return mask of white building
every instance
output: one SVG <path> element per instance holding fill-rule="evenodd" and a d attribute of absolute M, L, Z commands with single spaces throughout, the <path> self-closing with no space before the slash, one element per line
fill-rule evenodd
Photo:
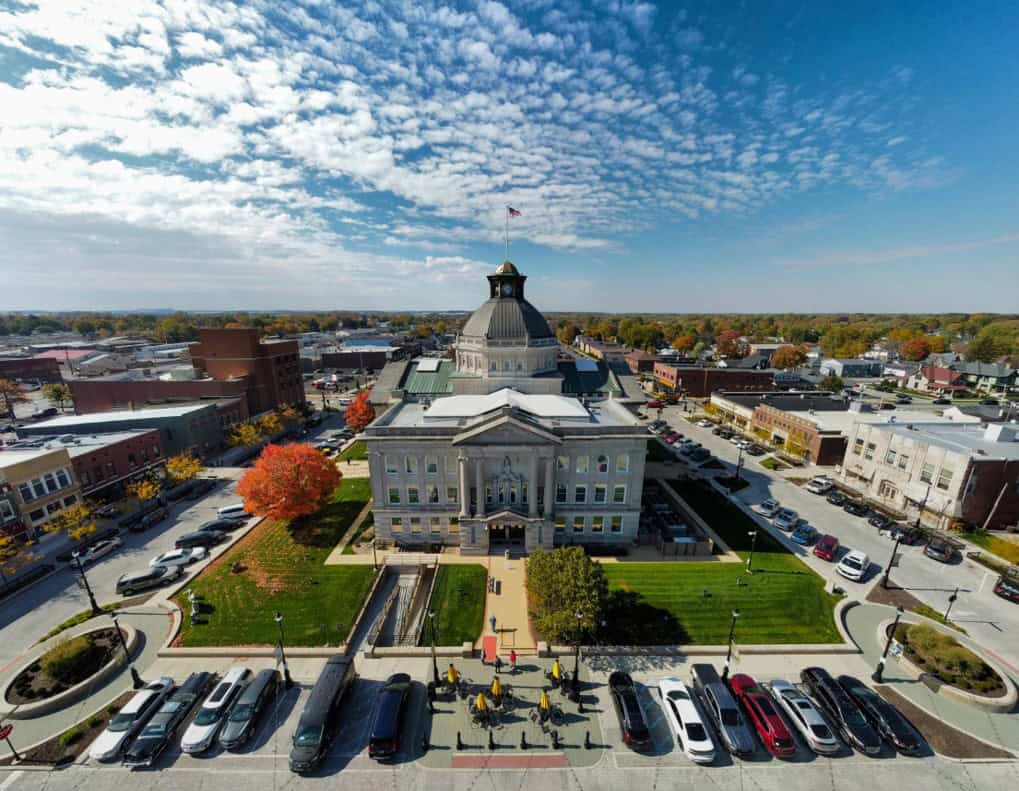
<path fill-rule="evenodd" d="M 648 432 L 624 403 L 619 379 L 604 364 L 588 360 L 559 362 L 559 344 L 545 319 L 524 297 L 524 277 L 507 261 L 488 277 L 490 298 L 468 319 L 456 341 L 455 360 L 423 359 L 390 363 L 379 377 L 393 393 L 387 411 L 363 432 L 368 448 L 377 537 L 406 546 L 437 544 L 459 546 L 464 553 L 484 554 L 494 546 L 516 544 L 530 550 L 574 543 L 632 543 L 638 531 Z"/>

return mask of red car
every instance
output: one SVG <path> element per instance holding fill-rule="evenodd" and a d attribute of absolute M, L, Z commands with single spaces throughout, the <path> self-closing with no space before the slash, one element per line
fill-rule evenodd
<path fill-rule="evenodd" d="M 645 403 L 645 407 L 648 409 L 661 409 L 666 406 L 664 402 L 658 401 L 650 401 Z"/>
<path fill-rule="evenodd" d="M 737 674 L 730 677 L 729 684 L 735 696 L 746 712 L 766 750 L 772 755 L 779 758 L 788 758 L 793 756 L 797 750 L 795 741 L 769 695 L 757 684 L 753 678 L 745 674 Z"/>
<path fill-rule="evenodd" d="M 817 542 L 812 551 L 814 555 L 822 559 L 830 562 L 834 562 L 839 546 L 839 541 L 835 536 L 829 535 L 823 535 Z"/>

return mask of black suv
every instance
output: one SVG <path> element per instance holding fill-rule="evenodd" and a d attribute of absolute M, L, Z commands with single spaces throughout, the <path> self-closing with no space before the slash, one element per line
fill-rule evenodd
<path fill-rule="evenodd" d="M 860 502 L 852 500 L 846 500 L 843 504 L 843 510 L 848 513 L 855 516 L 865 516 L 868 514 L 869 510 L 868 506 Z"/>
<path fill-rule="evenodd" d="M 400 733 L 411 686 L 411 678 L 406 672 L 390 675 L 381 691 L 370 732 L 368 746 L 369 756 L 377 761 L 395 757 L 400 750 Z"/>
<path fill-rule="evenodd" d="M 634 750 L 645 751 L 652 749 L 653 741 L 637 696 L 636 689 L 629 674 L 621 671 L 614 671 L 609 678 L 610 692 L 625 743 Z"/>
<path fill-rule="evenodd" d="M 184 548 L 202 547 L 209 548 L 219 544 L 226 538 L 226 534 L 221 531 L 215 530 L 205 530 L 182 534 L 175 542 L 175 548 L 179 549 Z"/>
<path fill-rule="evenodd" d="M 867 755 L 876 755 L 880 753 L 882 745 L 881 737 L 868 722 L 860 710 L 846 692 L 830 675 L 825 669 L 818 667 L 809 667 L 800 672 L 801 682 L 807 686 L 811 695 L 827 716 L 829 720 L 841 733 L 846 742 Z"/>
<path fill-rule="evenodd" d="M 842 506 L 846 501 L 848 497 L 840 491 L 836 489 L 828 494 L 826 498 L 827 502 L 836 506 Z"/>
<path fill-rule="evenodd" d="M 899 752 L 906 755 L 916 755 L 920 752 L 923 742 L 917 731 L 898 709 L 883 699 L 873 690 L 856 678 L 841 674 L 838 678 L 839 684 L 856 704 L 873 727 Z"/>

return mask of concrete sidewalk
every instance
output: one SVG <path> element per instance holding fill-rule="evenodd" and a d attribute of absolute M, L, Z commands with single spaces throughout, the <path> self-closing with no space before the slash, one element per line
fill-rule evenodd
<path fill-rule="evenodd" d="M 526 593 L 526 557 L 487 556 L 476 560 L 487 560 L 488 574 L 496 579 L 498 593 L 488 592 L 486 598 L 485 618 L 482 635 L 475 644 L 480 649 L 484 635 L 492 635 L 491 618 L 495 616 L 499 651 L 504 658 L 512 648 L 519 653 L 532 654 L 536 652 L 537 644 L 529 623 Z"/>

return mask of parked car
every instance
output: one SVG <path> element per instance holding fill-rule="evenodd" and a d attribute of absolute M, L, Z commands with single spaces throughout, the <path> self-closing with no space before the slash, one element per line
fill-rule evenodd
<path fill-rule="evenodd" d="M 162 553 L 154 558 L 149 562 L 149 566 L 153 568 L 160 567 L 183 567 L 192 563 L 205 559 L 208 555 L 208 550 L 203 547 L 195 547 L 191 548 L 177 549 Z"/>
<path fill-rule="evenodd" d="M 796 750 L 795 741 L 771 699 L 752 677 L 745 674 L 735 674 L 729 679 L 729 684 L 736 698 L 742 706 L 766 750 L 775 757 L 786 758 L 793 756 Z"/>
<path fill-rule="evenodd" d="M 999 406 L 999 400 L 994 398 L 985 398 L 980 400 L 980 404 L 986 406 Z"/>
<path fill-rule="evenodd" d="M 813 554 L 822 559 L 831 562 L 835 560 L 840 545 L 838 538 L 827 533 L 819 538 L 813 549 Z"/>
<path fill-rule="evenodd" d="M 177 729 L 184 721 L 200 697 L 205 694 L 213 678 L 213 674 L 206 672 L 191 673 L 182 685 L 166 699 L 125 753 L 123 761 L 124 765 L 131 767 L 152 766 L 169 743 Z"/>
<path fill-rule="evenodd" d="M 202 704 L 194 719 L 185 731 L 181 739 L 181 751 L 188 754 L 195 754 L 203 752 L 212 746 L 231 706 L 243 689 L 252 672 L 244 666 L 236 666 L 229 669 Z"/>
<path fill-rule="evenodd" d="M 1000 597 L 1008 600 L 1014 603 L 1019 603 L 1019 573 L 1013 568 L 1000 575 L 993 588 L 993 592 Z"/>
<path fill-rule="evenodd" d="M 907 755 L 918 755 L 923 745 L 923 740 L 916 730 L 897 708 L 883 699 L 873 690 L 858 679 L 847 675 L 841 675 L 837 678 L 839 684 L 863 713 L 869 723 L 897 752 Z"/>
<path fill-rule="evenodd" d="M 106 728 L 95 740 L 90 749 L 89 756 L 92 760 L 106 762 L 114 760 L 158 709 L 163 700 L 172 690 L 175 685 L 171 677 L 162 677 L 147 684 L 132 697 L 109 722 Z"/>
<path fill-rule="evenodd" d="M 875 513 L 868 518 L 868 524 L 880 530 L 888 529 L 894 525 L 894 521 L 880 513 Z"/>
<path fill-rule="evenodd" d="M 712 430 L 712 434 L 716 436 L 720 436 L 726 431 L 723 427 L 719 426 L 715 426 Z"/>
<path fill-rule="evenodd" d="M 927 533 L 922 527 L 913 526 L 902 530 L 900 542 L 909 546 L 914 546 L 927 541 L 928 537 Z"/>
<path fill-rule="evenodd" d="M 168 510 L 164 507 L 160 506 L 143 514 L 138 520 L 133 522 L 128 528 L 130 532 L 143 532 L 154 526 L 165 519 L 168 515 Z"/>
<path fill-rule="evenodd" d="M 113 537 L 96 542 L 79 553 L 77 561 L 72 558 L 71 564 L 74 568 L 79 561 L 84 566 L 89 564 L 99 559 L 121 547 L 124 543 L 117 537 Z"/>
<path fill-rule="evenodd" d="M 879 407 L 882 410 L 896 410 L 896 405 L 892 403 L 888 402 L 882 402 Z"/>
<path fill-rule="evenodd" d="M 96 510 L 96 515 L 101 518 L 108 519 L 116 518 L 122 514 L 121 509 L 115 505 L 111 504 L 107 504 Z"/>
<path fill-rule="evenodd" d="M 340 704 L 346 692 L 355 679 L 353 659 L 339 654 L 329 659 L 310 693 L 293 735 L 292 746 L 289 758 L 289 767 L 292 772 L 304 774 L 312 771 L 318 766 L 331 744 L 338 718 Z"/>
<path fill-rule="evenodd" d="M 800 674 L 801 681 L 808 689 L 812 698 L 817 702 L 830 721 L 839 731 L 847 743 L 868 755 L 877 755 L 881 750 L 881 737 L 869 724 L 859 709 L 845 691 L 830 675 L 825 669 L 818 667 L 807 667 Z"/>
<path fill-rule="evenodd" d="M 818 535 L 818 531 L 809 524 L 801 524 L 792 532 L 791 539 L 793 542 L 803 546 L 808 546 L 814 542 Z"/>
<path fill-rule="evenodd" d="M 862 581 L 866 574 L 869 567 L 869 559 L 867 555 L 859 550 L 852 550 L 842 557 L 836 566 L 836 571 L 843 576 L 850 580 L 858 582 Z"/>
<path fill-rule="evenodd" d="M 814 494 L 823 495 L 830 491 L 834 485 L 832 481 L 825 477 L 821 476 L 811 479 L 805 486 L 806 490 Z"/>
<path fill-rule="evenodd" d="M 750 455 L 756 457 L 763 456 L 767 452 L 764 447 L 757 443 L 751 443 L 745 447 L 745 452 Z"/>
<path fill-rule="evenodd" d="M 759 508 L 760 512 L 765 516 L 771 518 L 780 510 L 780 502 L 772 498 L 768 498 L 760 503 Z"/>
<path fill-rule="evenodd" d="M 116 584 L 116 592 L 121 595 L 130 596 L 139 591 L 154 587 L 170 584 L 181 576 L 183 568 L 177 567 L 168 568 L 162 567 L 145 569 L 144 571 L 130 572 L 121 575 Z"/>
<path fill-rule="evenodd" d="M 405 673 L 399 673 L 389 676 L 380 692 L 369 735 L 368 751 L 371 758 L 378 760 L 383 760 L 397 756 L 400 748 L 400 737 L 403 721 L 411 687 L 411 677 Z"/>
<path fill-rule="evenodd" d="M 674 677 L 660 679 L 658 686 L 666 718 L 678 745 L 692 762 L 703 764 L 711 763 L 715 757 L 715 746 L 709 731 L 705 725 L 692 694 L 683 681 Z"/>
<path fill-rule="evenodd" d="M 955 545 L 940 537 L 935 536 L 928 541 L 923 551 L 926 556 L 939 562 L 944 563 L 950 563 L 956 557 L 957 551 Z"/>
<path fill-rule="evenodd" d="M 799 732 L 809 747 L 816 753 L 828 755 L 838 752 L 841 746 L 839 741 L 828 725 L 820 712 L 812 701 L 787 680 L 776 680 L 771 682 L 770 687 L 772 694 L 786 714 L 786 718 Z"/>
<path fill-rule="evenodd" d="M 728 687 L 722 681 L 712 664 L 698 663 L 691 666 L 691 675 L 695 692 L 699 695 L 705 711 L 713 724 L 722 744 L 729 753 L 741 756 L 748 756 L 754 754 L 755 746 L 753 735 Z"/>
<path fill-rule="evenodd" d="M 245 520 L 252 516 L 245 509 L 243 503 L 234 503 L 229 505 L 221 507 L 217 510 L 217 517 L 222 519 Z"/>
<path fill-rule="evenodd" d="M 246 686 L 230 709 L 229 713 L 219 733 L 218 740 L 221 746 L 228 750 L 235 750 L 247 743 L 254 734 L 261 716 L 269 703 L 275 699 L 280 681 L 280 673 L 271 667 L 259 671 Z"/>
<path fill-rule="evenodd" d="M 912 397 L 906 394 L 900 393 L 895 395 L 896 403 L 901 404 L 908 404 L 912 403 Z"/>
<path fill-rule="evenodd" d="M 933 399 L 932 404 L 937 405 L 949 405 L 953 402 L 950 399 L 942 397 L 938 397 L 940 398 Z"/>
<path fill-rule="evenodd" d="M 730 429 L 724 428 L 719 432 L 719 436 L 723 439 L 729 440 L 734 436 L 734 432 Z"/>
<path fill-rule="evenodd" d="M 843 504 L 843 510 L 848 513 L 855 516 L 866 516 L 869 512 L 869 508 L 861 502 L 849 499 L 847 499 Z"/>
<path fill-rule="evenodd" d="M 32 414 L 32 420 L 40 420 L 58 415 L 58 411 L 56 407 L 47 407 L 49 408 L 37 409 Z"/>
<path fill-rule="evenodd" d="M 698 421 L 696 425 L 703 428 L 710 428 L 714 425 L 712 422 L 705 419 L 701 419 L 703 420 Z"/>
<path fill-rule="evenodd" d="M 796 511 L 788 508 L 782 508 L 773 516 L 773 525 L 779 529 L 787 532 L 793 530 L 800 522 L 800 517 Z"/>
<path fill-rule="evenodd" d="M 626 672 L 614 671 L 609 678 L 609 690 L 620 726 L 624 743 L 632 749 L 642 751 L 653 749 L 653 741 L 631 677 Z"/>
<path fill-rule="evenodd" d="M 207 532 L 214 531 L 227 533 L 243 525 L 239 520 L 219 519 L 214 519 L 205 522 L 198 526 L 194 532 Z"/>
<path fill-rule="evenodd" d="M 826 498 L 827 502 L 836 506 L 841 506 L 846 502 L 847 498 L 842 492 L 836 489 L 837 490 L 830 491 Z"/>
<path fill-rule="evenodd" d="M 213 490 L 219 481 L 214 478 L 200 478 L 195 480 L 194 484 L 190 490 L 186 495 L 187 499 L 192 500 L 196 500 L 204 496 Z"/>
<path fill-rule="evenodd" d="M 197 531 L 184 534 L 175 541 L 175 549 L 188 548 L 203 547 L 207 549 L 219 544 L 226 539 L 226 534 L 220 531 L 208 530 L 203 531 Z"/>

